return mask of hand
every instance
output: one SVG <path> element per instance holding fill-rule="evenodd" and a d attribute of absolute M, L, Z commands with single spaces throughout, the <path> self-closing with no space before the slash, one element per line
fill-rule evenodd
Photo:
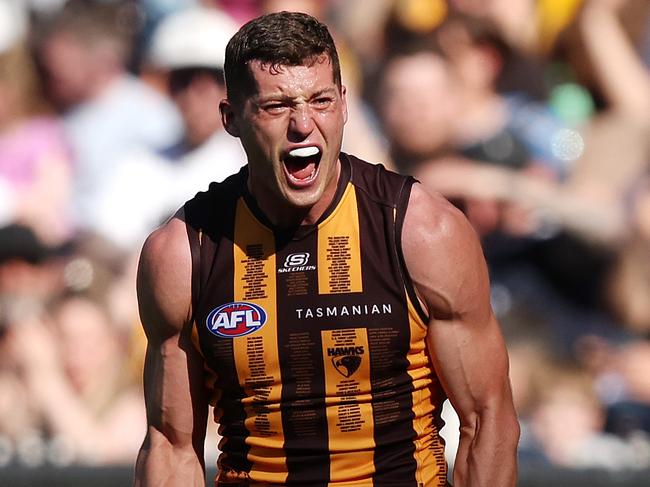
<path fill-rule="evenodd" d="M 28 375 L 33 374 L 39 374 L 55 372 L 61 369 L 60 359 L 56 345 L 56 339 L 38 312 L 26 313 L 21 322 L 14 322 L 9 325 L 6 338 L 9 352 L 14 362 L 22 372 Z"/>

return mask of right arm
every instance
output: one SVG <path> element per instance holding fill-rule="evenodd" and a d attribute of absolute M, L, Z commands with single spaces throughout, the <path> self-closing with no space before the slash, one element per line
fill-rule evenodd
<path fill-rule="evenodd" d="M 579 20 L 582 37 L 586 50 L 592 61 L 595 73 L 609 102 L 618 111 L 631 117 L 645 126 L 648 120 L 647 115 L 650 108 L 650 73 L 643 63 L 621 22 L 618 11 L 626 4 L 627 0 L 588 0 L 585 4 Z"/>
<path fill-rule="evenodd" d="M 191 256 L 182 210 L 177 215 L 148 238 L 141 253 L 138 271 L 137 288 L 140 316 L 148 340 L 144 373 L 144 388 L 147 416 L 147 433 L 137 459 L 135 477 L 135 487 L 205 486 L 205 480 L 203 447 L 208 410 L 202 358 L 191 341 Z"/>
<path fill-rule="evenodd" d="M 519 426 L 513 402 L 508 372 L 508 355 L 499 325 L 491 308 L 488 270 L 477 235 L 461 212 L 438 195 L 429 195 L 418 185 L 413 185 L 403 229 L 402 242 L 405 262 L 419 297 L 429 316 L 427 343 L 430 359 L 449 399 L 460 418 L 460 439 L 454 467 L 454 485 L 458 487 L 515 487 L 517 475 L 517 447 L 519 436 Z"/>

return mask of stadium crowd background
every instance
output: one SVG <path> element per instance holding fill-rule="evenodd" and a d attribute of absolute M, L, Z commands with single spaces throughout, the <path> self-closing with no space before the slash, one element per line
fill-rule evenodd
<path fill-rule="evenodd" d="M 217 102 L 224 94 L 221 72 L 224 45 L 240 24 L 264 11 L 303 10 L 329 23 L 339 46 L 351 113 L 343 150 L 417 176 L 429 188 L 443 193 L 463 209 L 482 239 L 491 274 L 493 303 L 508 343 L 515 401 L 522 425 L 520 464 L 629 471 L 650 469 L 650 3 L 646 0 L 203 0 L 71 0 L 1 0 L 0 5 L 0 469 L 77 465 L 132 465 L 145 431 L 141 379 L 145 342 L 138 320 L 134 281 L 137 256 L 146 234 L 210 181 L 224 179 L 245 161 L 237 142 L 221 130 Z M 209 466 L 217 456 L 217 433 L 210 424 L 206 449 Z"/>

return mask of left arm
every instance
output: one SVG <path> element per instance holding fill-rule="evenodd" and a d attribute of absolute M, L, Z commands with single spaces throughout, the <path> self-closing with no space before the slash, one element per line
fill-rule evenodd
<path fill-rule="evenodd" d="M 516 483 L 516 451 L 519 434 L 519 427 L 514 408 L 508 375 L 508 357 L 499 326 L 491 309 L 488 273 L 478 238 L 462 214 L 443 198 L 429 195 L 419 185 L 415 185 L 412 191 L 402 237 L 405 260 L 412 279 L 429 315 L 427 343 L 435 370 L 453 406 L 459 415 L 461 424 L 461 436 L 455 464 L 454 477 L 456 487 L 513 487 Z"/>

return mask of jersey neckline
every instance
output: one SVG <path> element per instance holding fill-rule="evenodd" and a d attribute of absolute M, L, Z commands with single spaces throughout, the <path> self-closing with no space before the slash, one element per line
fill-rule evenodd
<path fill-rule="evenodd" d="M 250 192 L 247 185 L 248 175 L 248 165 L 245 165 L 240 172 L 240 180 L 242 191 L 242 196 L 246 205 L 256 219 L 264 226 L 270 230 L 281 240 L 299 240 L 305 237 L 317 229 L 319 225 L 331 215 L 341 201 L 348 183 L 351 179 L 351 165 L 347 154 L 340 152 L 338 160 L 341 168 L 334 197 L 324 212 L 314 224 L 304 225 L 299 225 L 298 227 L 288 228 L 275 226 L 268 218 L 258 205 L 254 197 Z"/>

